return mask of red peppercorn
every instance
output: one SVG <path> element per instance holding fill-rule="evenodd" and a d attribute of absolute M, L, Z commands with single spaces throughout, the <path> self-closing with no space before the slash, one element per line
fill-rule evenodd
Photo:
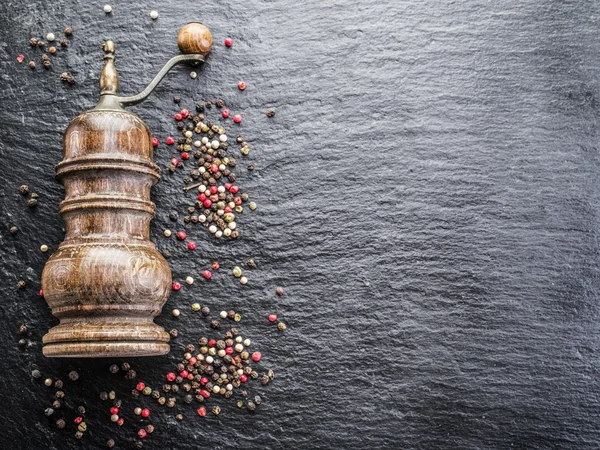
<path fill-rule="evenodd" d="M 115 415 L 119 413 L 119 408 L 113 406 L 113 407 L 110 408 L 110 411 L 111 415 Z"/>
<path fill-rule="evenodd" d="M 233 40 L 231 38 L 227 37 L 224 41 L 224 45 L 228 47 L 231 47 L 233 43 Z"/>
<path fill-rule="evenodd" d="M 218 189 L 217 186 L 210 186 L 209 190 L 212 195 L 213 193 L 213 195 L 218 193 Z"/>
<path fill-rule="evenodd" d="M 187 248 L 190 250 L 195 250 L 196 248 L 196 243 L 192 241 L 190 241 L 189 243 L 188 241 Z"/>
<path fill-rule="evenodd" d="M 174 119 L 177 121 L 181 121 L 183 117 L 182 116 L 180 113 L 176 113 L 174 116 Z"/>
<path fill-rule="evenodd" d="M 225 109 L 223 109 L 221 113 L 223 118 L 228 118 L 229 116 L 229 110 Z"/>
<path fill-rule="evenodd" d="M 239 90 L 244 91 L 246 87 L 246 83 L 243 81 L 239 81 L 237 87 L 238 85 Z"/>
<path fill-rule="evenodd" d="M 188 361 L 190 365 L 195 365 L 197 361 L 197 359 L 195 357 L 191 357 Z"/>
<path fill-rule="evenodd" d="M 204 193 L 200 193 L 202 194 L 199 194 L 197 198 L 199 198 L 197 199 L 203 202 L 207 198 L 205 194 Z"/>
<path fill-rule="evenodd" d="M 171 159 L 171 164 L 175 166 L 177 166 L 179 162 L 178 158 L 175 158 L 175 157 Z"/>
<path fill-rule="evenodd" d="M 210 166 L 210 170 L 214 173 L 218 172 L 219 170 L 219 166 L 217 164 L 213 164 Z"/>
<path fill-rule="evenodd" d="M 205 398 L 209 398 L 210 397 L 210 393 L 207 390 L 203 389 L 204 390 L 200 390 L 200 395 Z"/>
<path fill-rule="evenodd" d="M 189 160 L 189 153 L 187 152 L 182 152 L 181 154 L 181 158 L 184 160 Z"/>
<path fill-rule="evenodd" d="M 230 213 L 232 212 L 232 208 L 231 208 L 228 206 L 224 208 L 224 212 L 226 213 Z"/>
<path fill-rule="evenodd" d="M 242 382 L 246 382 L 248 378 L 246 374 L 242 374 L 240 377 L 240 381 Z"/>
<path fill-rule="evenodd" d="M 25 57 L 23 54 L 19 54 L 16 59 L 21 64 Z"/>
<path fill-rule="evenodd" d="M 216 261 L 215 260 L 212 264 L 212 269 L 216 271 L 217 270 L 220 268 L 220 264 Z"/>
<path fill-rule="evenodd" d="M 172 285 L 172 289 L 176 291 L 179 291 L 181 288 L 182 287 L 180 283 L 178 282 L 173 282 Z"/>
<path fill-rule="evenodd" d="M 268 316 L 268 320 L 271 322 L 273 322 L 277 321 L 277 315 L 275 314 L 271 314 Z"/>
<path fill-rule="evenodd" d="M 187 370 L 183 370 L 180 372 L 180 376 L 183 378 L 187 378 L 188 374 L 189 374 Z"/>
<path fill-rule="evenodd" d="M 260 352 L 254 352 L 252 355 L 252 360 L 256 362 L 260 361 L 260 360 L 262 356 Z"/>
<path fill-rule="evenodd" d="M 118 426 L 122 426 L 124 424 L 124 420 L 123 418 L 119 418 L 116 423 L 117 423 Z"/>
<path fill-rule="evenodd" d="M 234 350 L 233 347 L 229 346 L 230 347 L 226 347 L 225 350 L 226 354 L 230 355 L 233 354 Z"/>
<path fill-rule="evenodd" d="M 145 383 L 141 382 L 139 382 L 138 384 L 137 382 L 136 389 L 138 391 L 140 391 L 144 390 L 145 386 Z"/>
<path fill-rule="evenodd" d="M 147 432 L 143 429 L 139 429 L 137 435 L 138 433 L 139 438 L 143 438 L 142 439 L 146 437 L 147 436 Z"/>
<path fill-rule="evenodd" d="M 173 382 L 176 378 L 176 374 L 172 372 L 171 372 L 166 375 L 166 379 L 170 382 Z"/>
<path fill-rule="evenodd" d="M 189 111 L 187 109 L 183 109 L 180 111 L 180 115 L 184 118 L 187 118 L 189 115 Z"/>
<path fill-rule="evenodd" d="M 210 270 L 204 270 L 203 273 L 203 277 L 206 279 L 211 279 L 212 277 L 212 272 L 211 274 Z"/>
<path fill-rule="evenodd" d="M 205 199 L 203 202 L 204 207 L 206 208 L 210 208 L 212 204 L 212 201 L 209 199 Z"/>
<path fill-rule="evenodd" d="M 203 406 L 197 409 L 197 411 L 198 415 L 202 417 L 206 416 L 207 411 L 205 407 Z"/>
<path fill-rule="evenodd" d="M 83 418 L 81 417 L 77 417 L 74 419 L 74 423 L 76 424 L 80 424 L 83 420 Z M 112 408 L 111 409 L 112 411 Z"/>
<path fill-rule="evenodd" d="M 186 239 L 187 235 L 185 231 L 180 231 L 176 233 L 176 237 L 180 240 L 182 240 Z"/>
<path fill-rule="evenodd" d="M 229 190 L 232 194 L 236 194 L 239 190 L 239 186 L 235 185 L 231 186 L 230 186 Z"/>
<path fill-rule="evenodd" d="M 44 293 L 42 289 L 41 291 L 40 289 L 39 294 L 41 297 L 44 297 Z"/>
<path fill-rule="evenodd" d="M 150 416 L 151 412 L 149 408 L 144 408 L 141 413 L 141 416 L 146 418 Z"/>
<path fill-rule="evenodd" d="M 192 380 L 194 380 L 194 375 L 190 373 L 189 375 L 188 373 L 187 379 L 191 381 Z"/>
<path fill-rule="evenodd" d="M 154 137 L 152 139 L 152 145 L 153 147 L 157 147 L 159 145 L 159 141 L 158 138 Z"/>
<path fill-rule="evenodd" d="M 233 121 L 236 123 L 241 123 L 242 119 L 242 116 L 240 114 L 236 114 L 235 116 L 234 114 Z"/>
<path fill-rule="evenodd" d="M 166 144 L 169 145 L 173 145 L 175 142 L 174 138 L 170 136 L 166 138 Z"/>
<path fill-rule="evenodd" d="M 200 383 L 202 386 L 206 385 L 209 381 L 210 380 L 206 377 L 202 377 Z"/>
<path fill-rule="evenodd" d="M 243 201 L 242 201 L 241 197 L 235 197 L 234 200 L 234 204 L 237 205 L 241 205 Z"/>
<path fill-rule="evenodd" d="M 225 189 L 229 190 L 231 188 L 232 184 L 230 183 L 225 183 L 224 185 Z"/>
<path fill-rule="evenodd" d="M 216 340 L 212 339 L 208 341 L 208 346 L 210 347 L 212 347 L 216 346 Z"/>

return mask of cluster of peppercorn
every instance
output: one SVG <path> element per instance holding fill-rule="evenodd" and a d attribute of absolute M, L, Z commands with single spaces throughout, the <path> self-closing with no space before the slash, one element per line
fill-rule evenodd
<path fill-rule="evenodd" d="M 182 135 L 177 141 L 177 148 L 180 153 L 179 158 L 173 157 L 168 169 L 172 174 L 178 169 L 184 169 L 187 161 L 193 156 L 196 161 L 189 173 L 183 180 L 186 185 L 184 192 L 197 188 L 199 193 L 194 204 L 187 207 L 187 214 L 183 219 L 185 223 L 201 223 L 217 238 L 224 237 L 239 238 L 236 221 L 236 214 L 242 214 L 244 209 L 243 204 L 249 200 L 248 193 L 240 193 L 240 187 L 234 184 L 237 178 L 233 170 L 237 163 L 236 159 L 228 154 L 230 146 L 228 137 L 224 128 L 206 119 L 205 112 L 213 107 L 212 101 L 196 103 L 196 115 L 184 108 L 173 116 Z M 235 139 L 241 145 L 240 152 L 244 155 L 249 154 L 249 145 L 239 136 Z M 175 211 L 168 215 L 171 220 L 177 221 L 179 216 Z M 167 137 L 166 145 L 174 145 L 176 141 L 173 137 Z M 219 99 L 215 103 L 218 108 L 224 108 L 224 101 Z M 221 112 L 224 119 L 230 116 L 228 110 L 224 109 Z M 257 205 L 253 202 L 249 202 L 249 210 L 255 210 Z M 241 115 L 235 115 L 234 122 L 241 123 Z M 160 145 L 156 137 L 153 141 L 154 146 Z M 174 102 L 180 104 L 181 98 L 175 97 Z M 248 169 L 253 170 L 255 164 L 249 164 Z"/>
<path fill-rule="evenodd" d="M 50 44 L 46 51 L 50 54 L 53 55 L 57 53 L 57 47 L 53 44 L 56 40 L 56 36 L 51 32 L 46 35 L 46 41 Z M 46 48 L 46 42 L 40 38 L 32 37 L 29 41 L 29 45 L 34 48 L 45 50 Z M 41 57 L 41 61 L 44 68 L 48 70 L 52 68 L 52 61 L 48 55 L 45 52 Z M 73 75 L 67 72 L 63 72 L 60 76 L 60 80 L 69 84 L 74 84 L 75 82 Z M 65 38 L 59 41 L 60 46 L 64 48 L 68 47 L 70 43 L 69 39 Z M 71 27 L 64 28 L 64 33 L 66 37 L 72 36 L 73 32 Z M 29 68 L 33 70 L 36 68 L 36 63 L 34 59 L 30 59 L 28 63 Z M 22 53 L 17 56 L 17 62 L 22 63 L 25 57 Z"/>
<path fill-rule="evenodd" d="M 30 191 L 29 187 L 26 185 L 21 185 L 19 189 L 21 195 L 26 196 L 30 193 L 30 198 L 29 198 L 27 203 L 29 207 L 33 207 L 37 206 L 38 202 L 39 195 L 37 193 L 31 192 Z"/>
<path fill-rule="evenodd" d="M 44 380 L 44 385 L 47 387 L 52 387 L 58 390 L 54 393 L 54 399 L 50 407 L 44 408 L 44 414 L 48 417 L 55 416 L 55 411 L 63 409 L 65 398 L 64 382 L 60 379 L 54 379 L 49 377 Z M 86 412 L 85 406 L 77 406 L 77 416 L 73 421 L 77 426 L 77 430 L 75 433 L 75 438 L 80 439 L 82 438 L 87 430 L 87 425 L 84 419 Z M 64 419 L 65 413 L 62 418 L 57 419 L 55 423 L 56 428 L 63 430 L 67 424 L 66 420 Z M 74 382 L 79 379 L 79 373 L 73 370 L 68 375 L 68 379 Z M 42 374 L 38 369 L 34 369 L 31 373 L 32 378 L 37 379 L 42 378 Z"/>

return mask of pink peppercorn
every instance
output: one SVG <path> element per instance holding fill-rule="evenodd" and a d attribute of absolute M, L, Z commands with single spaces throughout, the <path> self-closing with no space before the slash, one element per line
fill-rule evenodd
<path fill-rule="evenodd" d="M 233 116 L 233 119 L 234 123 L 241 123 L 242 120 L 242 116 L 239 114 L 237 114 Z"/>
<path fill-rule="evenodd" d="M 214 173 L 218 172 L 219 170 L 219 166 L 217 164 L 213 164 L 210 166 L 210 170 Z"/>
<path fill-rule="evenodd" d="M 182 152 L 181 154 L 181 158 L 184 160 L 189 160 L 189 153 L 187 152 Z"/>
<path fill-rule="evenodd" d="M 277 321 L 277 315 L 275 314 L 271 314 L 268 316 L 268 320 L 271 322 L 273 322 Z"/>
<path fill-rule="evenodd" d="M 139 382 L 138 384 L 137 382 L 136 389 L 138 391 L 143 391 L 145 387 L 145 383 L 141 382 Z"/>
<path fill-rule="evenodd" d="M 233 43 L 233 40 L 231 38 L 227 37 L 224 41 L 224 45 L 228 47 L 231 47 Z"/>
<path fill-rule="evenodd" d="M 146 408 L 144 408 L 141 413 L 141 416 L 146 418 L 150 416 L 151 412 L 150 409 Z"/>
<path fill-rule="evenodd" d="M 157 147 L 159 145 L 159 141 L 158 138 L 154 137 L 152 139 L 152 145 L 153 147 Z"/>
<path fill-rule="evenodd" d="M 205 398 L 209 398 L 210 397 L 210 393 L 207 390 L 203 389 L 204 390 L 200 390 L 200 395 Z"/>
<path fill-rule="evenodd" d="M 122 426 L 124 424 L 124 420 L 123 418 L 119 418 L 116 423 L 117 423 L 118 426 Z"/>
<path fill-rule="evenodd" d="M 177 121 L 181 121 L 183 117 L 182 116 L 180 113 L 176 113 L 174 116 L 174 119 Z"/>
<path fill-rule="evenodd" d="M 23 54 L 19 54 L 16 59 L 21 64 L 25 57 Z"/>
<path fill-rule="evenodd" d="M 190 365 L 195 365 L 197 361 L 197 359 L 195 357 L 191 357 L 188 361 Z"/>
<path fill-rule="evenodd" d="M 207 199 L 203 201 L 203 204 L 205 208 L 210 208 L 212 204 L 212 201 L 209 199 Z"/>
<path fill-rule="evenodd" d="M 230 183 L 225 183 L 224 185 L 225 189 L 229 190 L 232 186 L 232 184 Z"/>
<path fill-rule="evenodd" d="M 44 297 L 44 293 L 43 290 L 40 289 L 39 294 L 41 297 Z"/>
<path fill-rule="evenodd" d="M 240 377 L 240 381 L 242 382 L 246 382 L 248 378 L 246 374 L 242 374 Z"/>
<path fill-rule="evenodd" d="M 252 360 L 256 362 L 260 361 L 260 360 L 262 356 L 260 352 L 254 352 L 252 355 Z"/>
<path fill-rule="evenodd" d="M 213 195 L 218 193 L 218 189 L 217 186 L 210 186 L 209 190 L 212 195 L 213 193 Z M 218 169 L 218 166 L 217 167 Z"/>
<path fill-rule="evenodd" d="M 176 291 L 179 291 L 181 288 L 181 284 L 178 282 L 173 282 L 172 285 L 172 289 Z"/>
<path fill-rule="evenodd" d="M 115 407 L 111 407 L 110 410 L 111 415 L 115 415 L 119 413 L 119 408 Z"/>
<path fill-rule="evenodd" d="M 233 354 L 234 350 L 233 347 L 229 346 L 230 347 L 226 347 L 225 350 L 226 354 L 230 355 Z"/>
<path fill-rule="evenodd" d="M 241 197 L 235 197 L 234 200 L 234 204 L 239 206 L 240 205 L 242 204 L 242 200 Z"/>
<path fill-rule="evenodd" d="M 212 347 L 216 346 L 216 340 L 212 339 L 208 341 L 208 346 L 210 347 Z"/>
<path fill-rule="evenodd" d="M 139 438 L 143 438 L 142 439 L 146 437 L 147 436 L 147 432 L 143 429 L 139 429 L 137 435 L 138 433 Z"/>
<path fill-rule="evenodd" d="M 177 166 L 179 162 L 178 158 L 175 158 L 175 157 L 171 159 L 171 163 L 173 166 Z"/>
<path fill-rule="evenodd" d="M 180 231 L 176 233 L 176 237 L 180 240 L 182 240 L 186 239 L 187 235 L 185 231 Z"/>
<path fill-rule="evenodd" d="M 180 112 L 180 114 L 182 117 L 183 118 L 187 118 L 189 115 L 189 111 L 186 109 L 182 109 Z"/>
<path fill-rule="evenodd" d="M 173 145 L 175 142 L 174 138 L 170 136 L 166 138 L 166 144 L 169 145 Z"/>
<path fill-rule="evenodd" d="M 189 374 L 187 370 L 183 370 L 180 372 L 180 376 L 183 378 L 187 378 L 188 374 Z"/>
<path fill-rule="evenodd" d="M 190 250 L 195 250 L 196 248 L 196 243 L 192 241 L 190 241 L 189 243 L 188 241 L 187 248 Z"/>
<path fill-rule="evenodd" d="M 176 379 L 176 374 L 172 372 L 171 372 L 166 375 L 166 377 L 167 381 L 172 382 Z"/>
<path fill-rule="evenodd" d="M 197 409 L 197 411 L 198 415 L 202 417 L 206 416 L 207 411 L 205 407 L 203 406 Z"/>
<path fill-rule="evenodd" d="M 76 424 L 80 424 L 83 420 L 83 418 L 81 417 L 77 417 L 74 419 L 74 423 Z M 111 409 L 112 411 L 112 408 Z"/>
<path fill-rule="evenodd" d="M 198 198 L 198 200 L 202 201 L 202 202 L 207 199 L 206 195 L 204 193 L 200 193 L 202 194 L 199 194 L 197 198 Z"/>
<path fill-rule="evenodd" d="M 229 116 L 229 110 L 225 109 L 223 109 L 221 113 L 223 118 L 228 118 Z"/>
<path fill-rule="evenodd" d="M 191 381 L 194 380 L 194 375 L 190 373 L 189 375 L 188 373 L 187 379 Z"/>
<path fill-rule="evenodd" d="M 239 190 L 239 186 L 235 185 L 231 186 L 230 186 L 229 190 L 232 194 L 236 194 Z"/>
<path fill-rule="evenodd" d="M 209 381 L 210 380 L 206 377 L 202 377 L 200 383 L 202 386 L 206 385 Z"/>
<path fill-rule="evenodd" d="M 220 268 L 220 264 L 216 261 L 215 260 L 212 264 L 212 269 L 216 271 L 217 270 Z"/>
<path fill-rule="evenodd" d="M 208 280 L 212 278 L 212 273 L 208 270 L 204 270 L 203 273 L 203 277 Z"/>
<path fill-rule="evenodd" d="M 238 85 L 239 90 L 244 91 L 246 87 L 246 83 L 243 81 L 239 81 L 237 87 Z"/>
<path fill-rule="evenodd" d="M 232 208 L 231 208 L 228 206 L 224 208 L 224 212 L 226 213 L 230 213 L 232 212 Z"/>

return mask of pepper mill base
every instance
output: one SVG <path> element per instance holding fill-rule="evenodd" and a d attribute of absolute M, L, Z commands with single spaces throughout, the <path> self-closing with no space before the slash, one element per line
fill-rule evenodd
<path fill-rule="evenodd" d="M 42 340 L 44 345 L 42 352 L 46 357 L 84 357 L 88 358 L 109 357 L 130 357 L 157 356 L 169 353 L 170 347 L 168 343 L 170 338 L 163 328 L 155 324 L 151 321 L 138 323 L 98 321 L 94 323 L 62 320 L 61 324 L 49 330 Z"/>

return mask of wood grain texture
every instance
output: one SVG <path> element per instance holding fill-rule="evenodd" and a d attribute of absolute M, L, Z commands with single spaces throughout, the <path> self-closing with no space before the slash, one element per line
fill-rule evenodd
<path fill-rule="evenodd" d="M 169 350 L 169 335 L 152 321 L 158 315 L 170 292 L 171 274 L 166 262 L 149 239 L 150 222 L 154 216 L 155 206 L 150 200 L 150 187 L 159 180 L 159 170 L 152 158 L 151 134 L 144 123 L 134 114 L 124 111 L 92 111 L 81 115 L 72 121 L 64 136 L 63 161 L 57 165 L 57 177 L 65 185 L 65 197 L 59 208 L 65 222 L 66 238 L 48 261 L 42 274 L 42 286 L 46 300 L 60 324 L 43 337 L 45 355 L 57 357 L 144 356 L 166 354 Z"/>

